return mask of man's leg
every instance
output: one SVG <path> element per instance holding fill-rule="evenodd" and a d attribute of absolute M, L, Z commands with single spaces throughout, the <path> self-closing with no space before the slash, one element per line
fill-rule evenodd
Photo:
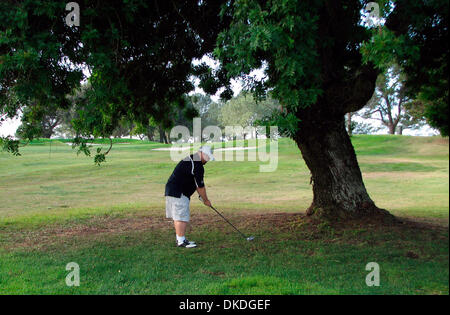
<path fill-rule="evenodd" d="M 189 199 L 183 195 L 181 195 L 181 199 L 180 197 L 173 206 L 173 218 L 176 235 L 177 243 L 180 247 L 184 242 L 184 247 L 190 247 L 188 248 L 196 247 L 195 242 L 191 242 L 187 241 L 185 235 L 188 223 L 190 218 Z"/>
<path fill-rule="evenodd" d="M 192 248 L 197 246 L 194 242 L 188 241 L 185 236 L 185 234 L 188 222 L 184 221 L 182 221 L 174 220 L 174 224 L 176 232 L 176 237 L 177 243 L 179 246 L 184 243 L 184 247 Z"/>
<path fill-rule="evenodd" d="M 187 222 L 183 221 L 180 221 L 174 220 L 174 224 L 176 232 L 176 235 L 180 237 L 184 237 L 185 235 L 186 230 L 187 226 Z"/>

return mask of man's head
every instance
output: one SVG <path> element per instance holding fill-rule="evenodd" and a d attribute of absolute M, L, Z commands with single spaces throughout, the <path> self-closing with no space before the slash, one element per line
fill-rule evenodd
<path fill-rule="evenodd" d="M 203 164 L 206 164 L 208 161 L 213 160 L 215 159 L 213 155 L 213 151 L 212 151 L 211 147 L 207 146 L 201 146 L 198 152 L 200 157 Z"/>

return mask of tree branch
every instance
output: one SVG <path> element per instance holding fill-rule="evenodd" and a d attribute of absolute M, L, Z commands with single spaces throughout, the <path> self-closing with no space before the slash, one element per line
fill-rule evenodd
<path fill-rule="evenodd" d="M 349 88 L 350 94 L 346 101 L 343 105 L 344 113 L 353 112 L 358 111 L 366 105 L 373 95 L 375 88 L 376 84 L 376 80 L 379 73 L 379 70 L 375 68 L 371 63 L 366 65 L 361 65 L 356 72 L 357 73 L 354 79 L 348 84 Z"/>

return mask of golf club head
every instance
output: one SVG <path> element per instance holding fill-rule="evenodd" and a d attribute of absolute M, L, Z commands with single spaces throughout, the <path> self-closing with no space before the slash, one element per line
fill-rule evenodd
<path fill-rule="evenodd" d="M 249 236 L 251 237 L 247 237 L 246 240 L 249 241 L 253 241 L 254 240 L 254 236 Z"/>

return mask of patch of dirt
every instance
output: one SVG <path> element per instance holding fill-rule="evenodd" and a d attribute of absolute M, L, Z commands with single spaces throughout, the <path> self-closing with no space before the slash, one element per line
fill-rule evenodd
<path fill-rule="evenodd" d="M 447 137 L 443 138 L 445 137 L 436 137 L 433 141 L 432 143 L 435 144 L 447 146 L 449 145 L 449 138 Z"/>
<path fill-rule="evenodd" d="M 389 230 L 396 229 L 404 231 L 413 230 L 419 234 L 421 230 L 448 231 L 448 226 L 439 225 L 435 222 L 415 220 L 410 218 L 400 218 L 400 222 L 393 224 L 383 224 L 377 221 L 365 220 L 359 220 L 340 222 L 320 222 L 310 218 L 303 213 L 270 212 L 270 213 L 241 212 L 237 213 L 226 213 L 225 217 L 241 230 L 249 234 L 253 232 L 263 232 L 267 235 L 274 231 L 278 233 L 288 232 L 286 238 L 292 233 L 292 238 L 315 239 L 322 239 L 326 242 L 336 242 L 348 231 L 354 233 L 361 230 L 367 232 L 383 229 Z M 69 225 L 55 225 L 36 230 L 6 232 L 8 241 L 3 244 L 6 249 L 21 248 L 41 248 L 47 245 L 78 238 L 100 238 L 107 235 L 153 230 L 161 230 L 170 231 L 174 228 L 172 221 L 167 219 L 163 216 L 147 215 L 138 215 L 126 217 L 112 217 L 108 216 L 94 217 L 86 222 Z M 215 213 L 192 213 L 191 218 L 191 223 L 188 229 L 195 230 L 205 229 L 212 231 L 221 231 L 225 234 L 235 233 L 232 228 Z"/>
<path fill-rule="evenodd" d="M 423 163 L 423 161 L 415 159 L 401 158 L 391 158 L 383 156 L 382 158 L 375 158 L 371 157 L 370 159 L 366 157 L 367 158 L 364 158 L 358 159 L 362 162 L 370 162 L 371 164 L 375 164 L 394 163 Z"/>
<path fill-rule="evenodd" d="M 423 228 L 432 229 L 447 230 L 449 227 L 449 223 L 448 219 L 440 218 L 427 218 L 407 217 L 403 217 L 399 219 L 405 224 L 406 224 L 423 227 Z"/>
<path fill-rule="evenodd" d="M 418 259 L 419 257 L 419 255 L 411 251 L 409 251 L 406 253 L 406 257 L 413 259 Z"/>
<path fill-rule="evenodd" d="M 385 171 L 387 172 L 363 172 L 363 177 L 367 179 L 368 178 L 378 178 L 382 177 L 392 179 L 398 179 L 396 180 L 407 178 L 412 178 L 416 179 L 420 178 L 425 179 L 423 178 L 428 178 L 445 177 L 444 175 L 434 174 L 436 173 L 424 172 L 408 172 L 404 171 L 398 172 L 391 172 Z"/>
<path fill-rule="evenodd" d="M 154 216 L 141 216 L 122 218 L 113 218 L 107 216 L 95 217 L 83 224 L 75 224 L 68 226 L 55 225 L 43 229 L 17 232 L 12 232 L 7 236 L 14 241 L 13 247 L 32 247 L 39 248 L 47 244 L 53 243 L 56 239 L 68 239 L 76 237 L 85 237 L 106 234 L 118 234 L 135 231 L 154 229 L 162 229 L 171 227 L 172 223 L 166 220 L 162 217 Z"/>

